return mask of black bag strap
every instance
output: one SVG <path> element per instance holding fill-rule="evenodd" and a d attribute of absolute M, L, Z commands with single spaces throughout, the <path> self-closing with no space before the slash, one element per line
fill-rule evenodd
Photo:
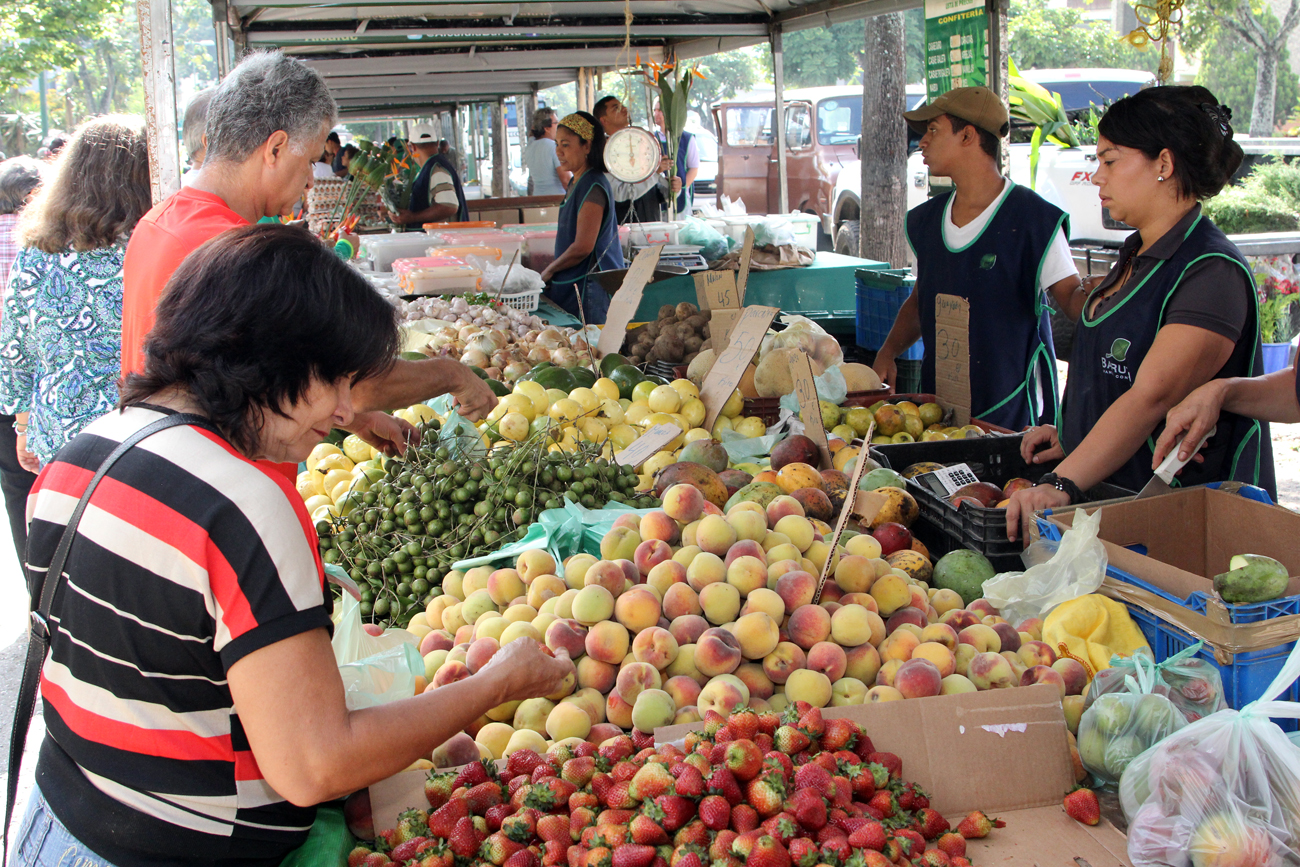
<path fill-rule="evenodd" d="M 29 563 L 24 563 L 28 572 L 34 606 L 30 613 L 29 642 L 11 732 L 8 765 L 7 793 L 4 814 L 3 847 L 3 862 L 8 862 L 8 834 L 16 799 L 19 770 L 38 692 L 40 675 L 49 647 L 48 621 L 53 602 L 65 583 L 64 567 L 81 518 L 98 484 L 120 458 L 141 441 L 165 429 L 189 424 L 216 431 L 208 418 L 192 414 L 176 413 L 150 423 L 122 441 L 105 459 L 89 483 L 67 522 L 47 571 L 43 574 L 32 569 Z"/>

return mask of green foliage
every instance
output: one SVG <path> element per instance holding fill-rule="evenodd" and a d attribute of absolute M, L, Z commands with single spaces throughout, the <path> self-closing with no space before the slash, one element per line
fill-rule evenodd
<path fill-rule="evenodd" d="M 1200 37 L 1203 50 L 1200 69 L 1196 82 L 1208 88 L 1220 102 L 1233 109 L 1233 127 L 1243 136 L 1250 126 L 1255 98 L 1257 52 L 1240 35 L 1223 25 L 1219 25 Z M 1300 102 L 1300 81 L 1290 64 L 1289 52 L 1284 46 L 1277 61 L 1274 118 L 1277 123 L 1284 123 Z M 1265 10 L 1261 17 L 1271 33 L 1276 31 L 1279 23 L 1271 10 Z"/>
<path fill-rule="evenodd" d="M 758 84 L 770 82 L 770 50 L 765 46 L 734 50 L 701 58 L 698 68 L 705 78 L 696 80 L 690 90 L 690 107 L 699 113 L 703 126 L 710 131 L 714 129 L 710 108 L 714 103 L 754 89 Z"/>
<path fill-rule="evenodd" d="M 0 92 L 23 85 L 39 73 L 47 70 L 67 68 L 76 62 L 82 42 L 99 36 L 105 28 L 105 17 L 115 5 L 111 0 L 0 0 Z"/>
<path fill-rule="evenodd" d="M 1016 58 L 1022 69 L 1041 69 L 1095 67 L 1143 70 L 1154 73 L 1159 62 L 1159 51 L 1150 49 L 1139 50 L 1119 40 L 1107 21 L 1085 22 L 1079 10 L 1068 8 L 1050 8 L 1041 0 L 1012 0 L 1008 17 L 1009 53 Z"/>
<path fill-rule="evenodd" d="M 1033 124 L 1034 128 L 1031 141 L 1030 164 L 1031 189 L 1036 187 L 1036 175 L 1042 141 L 1047 140 L 1064 147 L 1077 147 L 1079 142 L 1075 135 L 1075 130 L 1066 114 L 1059 94 L 1049 92 L 1042 86 L 1020 76 L 1014 61 L 1009 60 L 1009 97 L 1010 113 L 1013 118 Z"/>
<path fill-rule="evenodd" d="M 837 23 L 830 27 L 812 28 L 786 34 L 783 43 L 785 84 L 791 88 L 832 85 L 838 82 L 850 82 L 861 70 L 860 60 L 864 47 L 865 34 L 863 19 Z"/>
<path fill-rule="evenodd" d="M 1260 232 L 1293 231 L 1300 229 L 1300 166 L 1285 163 L 1277 159 L 1258 164 L 1240 184 L 1226 189 L 1216 197 L 1205 202 L 1204 211 L 1225 233 L 1232 234 Z"/>
<path fill-rule="evenodd" d="M 1265 343 L 1287 342 L 1292 335 L 1288 334 L 1291 329 L 1291 305 L 1300 300 L 1300 294 L 1277 295 L 1259 303 L 1258 312 L 1261 340 Z"/>

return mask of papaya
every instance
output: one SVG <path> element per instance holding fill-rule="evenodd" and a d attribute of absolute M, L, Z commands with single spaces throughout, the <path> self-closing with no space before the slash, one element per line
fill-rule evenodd
<path fill-rule="evenodd" d="M 728 500 L 724 508 L 724 512 L 740 502 L 753 502 L 765 508 L 777 497 L 783 495 L 784 491 L 776 483 L 760 481 L 754 481 L 738 490 Z"/>
<path fill-rule="evenodd" d="M 728 502 L 727 487 L 714 471 L 700 464 L 687 461 L 679 461 L 666 467 L 655 476 L 655 495 L 662 499 L 663 493 L 674 484 L 688 484 L 700 490 L 706 500 L 721 508 Z"/>
<path fill-rule="evenodd" d="M 1230 571 L 1214 576 L 1213 588 L 1227 604 L 1247 604 L 1267 601 L 1280 597 L 1288 587 L 1289 577 L 1286 567 L 1276 560 L 1267 556 L 1254 554 L 1241 554 L 1230 558 Z"/>

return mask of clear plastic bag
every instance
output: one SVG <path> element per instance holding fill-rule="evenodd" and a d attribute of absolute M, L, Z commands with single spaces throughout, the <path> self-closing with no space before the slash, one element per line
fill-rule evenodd
<path fill-rule="evenodd" d="M 542 290 L 546 286 L 540 274 L 515 261 L 512 268 L 510 260 L 490 261 L 471 256 L 469 258 L 481 263 L 477 265 L 482 272 L 481 287 L 484 292 L 508 295 L 517 295 L 525 292 Z M 503 279 L 506 283 L 502 289 Z"/>
<path fill-rule="evenodd" d="M 796 241 L 792 224 L 789 219 L 779 215 L 773 215 L 754 222 L 753 227 L 756 246 L 770 246 L 779 247 L 785 245 L 794 245 Z"/>
<path fill-rule="evenodd" d="M 843 351 L 838 341 L 811 319 L 795 314 L 781 316 L 782 323 L 786 325 L 785 329 L 776 333 L 769 333 L 760 344 L 759 360 L 769 352 L 778 349 L 803 349 L 814 363 L 814 375 L 818 375 L 843 363 Z"/>
<path fill-rule="evenodd" d="M 1157 684 L 1153 663 L 1138 656 L 1134 675 L 1125 675 L 1123 682 L 1124 689 L 1101 694 L 1084 712 L 1080 721 L 1077 742 L 1081 759 L 1085 768 L 1105 783 L 1114 784 L 1119 782 L 1125 770 L 1136 757 L 1171 734 L 1187 726 L 1188 720 L 1167 696 L 1154 691 Z"/>
<path fill-rule="evenodd" d="M 1204 644 L 1199 641 L 1193 645 L 1159 663 L 1155 662 L 1149 648 L 1140 648 L 1131 656 L 1112 656 L 1110 668 L 1103 669 L 1096 674 L 1085 698 L 1085 710 L 1101 695 L 1126 689 L 1125 678 L 1136 674 L 1139 667 L 1148 668 L 1155 673 L 1156 683 L 1152 691 L 1167 696 L 1191 723 L 1228 707 L 1223 697 L 1222 679 L 1216 667 L 1196 656 Z"/>
<path fill-rule="evenodd" d="M 700 254 L 708 261 L 714 261 L 723 257 L 729 252 L 731 247 L 730 239 L 702 220 L 694 217 L 687 217 L 679 233 L 680 244 L 701 246 Z"/>
<path fill-rule="evenodd" d="M 1121 803 L 1130 826 L 1128 852 L 1134 867 L 1298 867 L 1300 858 L 1300 750 L 1269 717 L 1300 719 L 1300 703 L 1276 701 L 1277 697 L 1300 676 L 1300 647 L 1297 643 L 1276 679 L 1259 699 L 1238 711 L 1224 710 L 1192 723 L 1133 761 L 1124 774 L 1120 786 Z"/>
<path fill-rule="evenodd" d="M 377 636 L 371 635 L 364 630 L 357 600 L 346 594 L 342 597 L 341 616 L 331 643 L 345 688 L 345 700 L 349 710 L 362 709 L 413 696 L 417 677 L 424 675 L 424 664 L 417 647 L 417 640 L 413 634 L 403 629 L 390 629 Z"/>
<path fill-rule="evenodd" d="M 1101 519 L 1101 509 L 1090 515 L 1081 509 L 1076 511 L 1071 527 L 1066 530 L 1055 551 L 1046 561 L 1030 567 L 1026 572 L 1004 572 L 985 582 L 984 595 L 1011 624 L 1017 625 L 1031 618 L 1045 618 L 1051 609 L 1063 602 L 1093 593 L 1101 586 L 1108 561 L 1104 546 L 1097 538 Z"/>

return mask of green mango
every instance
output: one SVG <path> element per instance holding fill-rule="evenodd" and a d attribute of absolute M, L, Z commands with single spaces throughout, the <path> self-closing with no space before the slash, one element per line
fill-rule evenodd
<path fill-rule="evenodd" d="M 1241 554 L 1233 557 L 1230 562 L 1230 571 L 1214 576 L 1213 588 L 1227 604 L 1247 604 L 1267 601 L 1281 597 L 1288 587 L 1289 577 L 1286 567 L 1275 559 L 1266 556 L 1253 554 Z"/>

